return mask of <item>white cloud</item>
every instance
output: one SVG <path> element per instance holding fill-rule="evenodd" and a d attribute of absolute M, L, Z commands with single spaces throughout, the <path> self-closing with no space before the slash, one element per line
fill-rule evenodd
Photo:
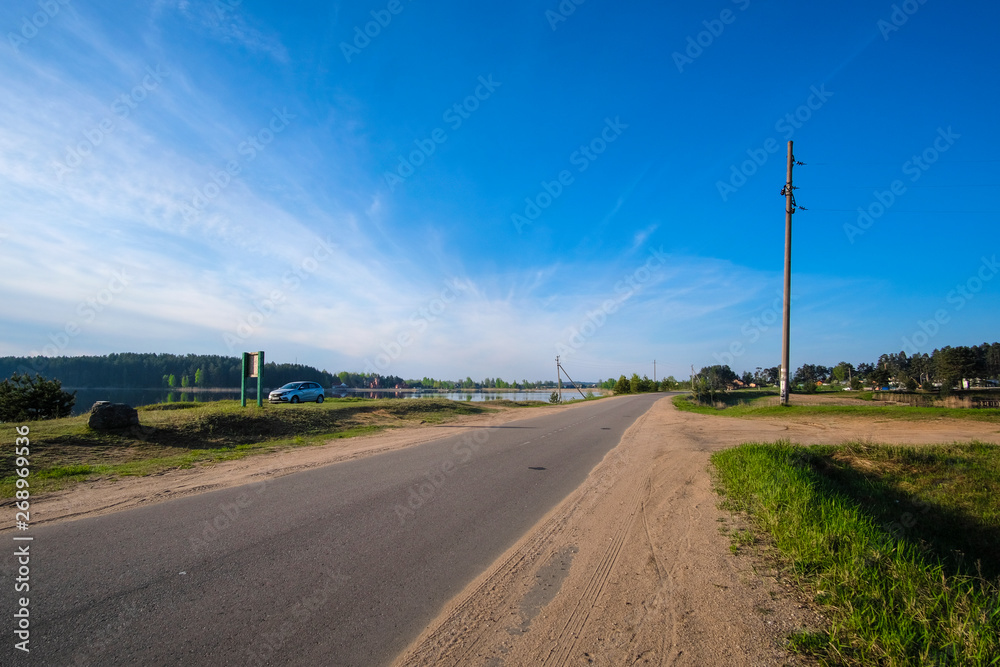
<path fill-rule="evenodd" d="M 367 150 L 352 119 L 322 122 L 322 133 L 336 133 L 334 158 L 302 115 L 251 161 L 237 150 L 241 141 L 267 124 L 272 110 L 250 108 L 211 89 L 179 59 L 161 63 L 170 73 L 122 119 L 112 106 L 116 96 L 131 92 L 158 63 L 159 45 L 140 52 L 122 47 L 79 16 L 62 28 L 86 47 L 86 61 L 104 65 L 88 75 L 52 53 L 24 57 L 0 71 L 0 187 L 8 197 L 0 216 L 0 296 L 6 303 L 4 354 L 25 354 L 56 343 L 72 322 L 79 328 L 58 352 L 77 354 L 128 350 L 230 353 L 230 347 L 273 351 L 274 359 L 300 354 L 304 362 L 358 370 L 385 355 L 384 372 L 410 377 L 421 375 L 526 378 L 552 377 L 552 359 L 607 299 L 618 305 L 564 360 L 586 380 L 633 372 L 662 354 L 664 373 L 699 361 L 678 358 L 688 349 L 704 349 L 705 363 L 739 337 L 740 325 L 771 302 L 776 275 L 709 258 L 669 255 L 663 267 L 641 274 L 660 223 L 651 222 L 624 236 L 622 255 L 588 262 L 570 256 L 525 270 L 483 270 L 454 247 L 451 220 L 424 220 L 419 236 L 398 233 L 415 213 L 405 198 L 312 174 L 317 163 L 338 174 L 352 171 L 352 150 Z M 287 57 L 279 41 L 248 25 L 242 5 L 220 18 L 209 3 L 160 3 L 153 14 L 177 11 L 215 39 L 238 44 L 282 62 Z M 55 165 L 89 140 L 88 154 L 60 180 Z M 115 273 L 124 269 L 130 280 L 98 309 L 86 304 L 108 292 Z M 828 299 L 846 287 L 810 285 L 813 299 Z M 606 221 L 617 215 L 648 166 L 618 198 Z M 231 160 L 239 160 L 240 173 L 222 184 L 216 177 Z M 208 201 L 196 217 L 184 213 L 198 192 Z M 642 287 L 628 295 L 619 286 L 632 278 Z M 95 134 L 108 119 L 115 129 Z"/>
<path fill-rule="evenodd" d="M 193 3 L 188 0 L 180 0 L 176 5 L 176 9 L 198 30 L 221 42 L 239 45 L 254 53 L 264 53 L 280 63 L 289 63 L 289 56 L 286 49 L 277 36 L 268 34 L 252 24 L 253 20 L 247 13 L 248 6 L 236 1 L 218 0 L 211 2 L 197 2 Z"/>

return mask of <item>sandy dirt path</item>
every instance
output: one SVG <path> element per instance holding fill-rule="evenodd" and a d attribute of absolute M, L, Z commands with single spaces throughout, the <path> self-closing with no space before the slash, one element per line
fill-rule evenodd
<path fill-rule="evenodd" d="M 1000 442 L 998 425 L 950 420 L 935 422 L 840 418 L 822 422 L 733 419 L 680 412 L 664 398 L 634 424 L 583 485 L 555 509 L 451 603 L 397 661 L 396 665 L 693 665 L 775 665 L 808 664 L 782 650 L 785 637 L 794 630 L 822 625 L 823 621 L 751 556 L 733 556 L 719 526 L 738 527 L 728 513 L 720 510 L 708 470 L 710 452 L 747 441 L 788 439 L 805 445 L 860 440 L 916 444 L 972 440 Z"/>
<path fill-rule="evenodd" d="M 709 472 L 710 452 L 744 442 L 785 439 L 804 444 L 833 444 L 853 440 L 917 444 L 973 440 L 1000 442 L 1000 425 L 953 420 L 911 422 L 874 418 L 737 419 L 680 412 L 664 397 L 636 422 L 586 481 L 452 601 L 396 661 L 398 665 L 744 665 L 807 664 L 782 650 L 784 639 L 794 629 L 819 626 L 823 621 L 751 556 L 732 556 L 722 525 L 734 531 L 740 523 L 718 507 Z M 578 409 L 581 404 L 510 411 L 463 419 L 444 426 L 420 426 L 185 470 L 174 470 L 150 477 L 95 481 L 35 499 L 32 506 L 34 523 L 48 523 L 102 514 L 415 445 L 474 426 L 491 426 L 552 410 Z"/>

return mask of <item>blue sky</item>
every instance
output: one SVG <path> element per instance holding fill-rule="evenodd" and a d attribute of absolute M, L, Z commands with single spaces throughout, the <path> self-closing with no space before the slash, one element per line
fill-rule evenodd
<path fill-rule="evenodd" d="M 410 377 L 552 379 L 556 354 L 576 380 L 636 373 L 686 377 L 690 367 L 728 362 L 736 371 L 779 364 L 786 141 L 794 140 L 798 212 L 794 215 L 792 365 L 870 361 L 885 351 L 930 352 L 936 347 L 996 341 L 1000 330 L 1000 267 L 996 266 L 1000 141 L 996 112 L 1000 6 L 976 1 L 796 3 L 753 0 L 677 3 L 552 0 L 515 3 L 468 3 L 404 0 L 340 3 L 166 0 L 134 4 L 11 0 L 0 9 L 0 159 L 1 355 L 101 354 L 121 351 L 225 354 L 264 349 L 270 360 Z"/>

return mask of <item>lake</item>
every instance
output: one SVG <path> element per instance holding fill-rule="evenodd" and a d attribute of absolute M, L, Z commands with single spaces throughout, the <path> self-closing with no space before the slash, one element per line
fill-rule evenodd
<path fill-rule="evenodd" d="M 176 402 L 208 402 L 222 400 L 240 400 L 239 389 L 200 390 L 194 391 L 151 389 L 85 389 L 76 389 L 76 401 L 72 415 L 88 413 L 95 401 L 108 401 L 136 406 Z M 425 391 L 363 390 L 337 391 L 326 389 L 327 398 L 352 397 L 376 399 L 385 398 L 396 398 L 415 399 L 428 397 L 443 398 L 455 401 L 485 402 L 494 400 L 533 401 L 547 402 L 553 390 L 523 391 L 459 391 L 447 392 Z M 581 400 L 580 394 L 574 390 L 563 389 L 563 401 Z M 255 390 L 248 392 L 248 403 L 257 401 Z"/>

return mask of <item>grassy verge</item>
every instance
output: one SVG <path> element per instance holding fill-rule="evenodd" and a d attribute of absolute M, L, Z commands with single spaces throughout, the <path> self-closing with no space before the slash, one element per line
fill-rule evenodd
<path fill-rule="evenodd" d="M 138 408 L 141 426 L 118 433 L 91 431 L 84 416 L 30 423 L 31 494 L 53 491 L 96 477 L 113 477 L 154 474 L 171 468 L 185 468 L 289 448 L 323 443 L 333 439 L 373 433 L 383 429 L 423 423 L 438 424 L 463 416 L 495 412 L 497 408 L 546 405 L 540 402 L 489 401 L 489 408 L 479 403 L 456 402 L 443 399 L 346 399 L 327 399 L 323 404 L 240 406 L 238 401 L 163 404 Z M 15 489 L 14 456 L 0 458 L 0 498 L 13 498 Z"/>
<path fill-rule="evenodd" d="M 725 507 L 745 513 L 777 551 L 780 559 L 832 622 L 825 632 L 794 635 L 790 644 L 795 650 L 818 657 L 824 665 L 1000 665 L 1000 507 L 1000 446 L 977 443 L 919 447 L 864 445 L 803 447 L 782 443 L 749 443 L 712 455 Z"/>
<path fill-rule="evenodd" d="M 675 396 L 672 400 L 675 406 L 684 411 L 702 414 L 749 418 L 759 417 L 822 416 L 836 415 L 908 420 L 932 420 L 944 418 L 962 419 L 1000 423 L 1000 409 L 976 409 L 929 407 L 916 407 L 880 404 L 866 405 L 794 405 L 794 395 L 792 399 L 792 405 L 787 406 L 773 405 L 771 397 L 754 397 L 745 402 L 721 409 L 695 403 L 691 399 L 689 394 Z"/>

